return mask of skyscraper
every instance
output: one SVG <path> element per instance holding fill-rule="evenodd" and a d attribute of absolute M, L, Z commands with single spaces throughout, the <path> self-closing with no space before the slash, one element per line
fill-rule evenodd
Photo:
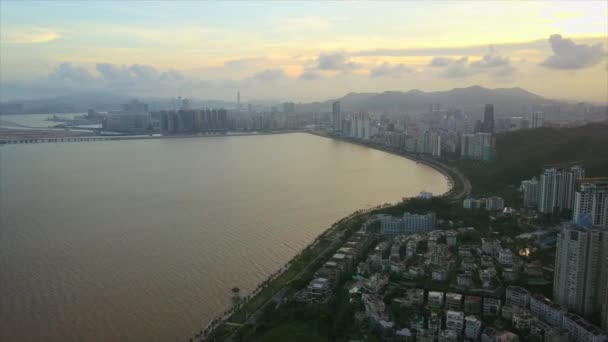
<path fill-rule="evenodd" d="M 485 106 L 484 115 L 484 119 L 482 124 L 481 131 L 487 133 L 494 133 L 494 108 L 492 104 L 486 104 Z"/>
<path fill-rule="evenodd" d="M 492 155 L 493 149 L 493 143 L 492 134 L 488 133 L 475 133 L 473 134 L 466 134 L 462 135 L 461 140 L 461 159 L 485 160 L 483 161 L 490 160 Z"/>
<path fill-rule="evenodd" d="M 608 227 L 608 178 L 592 178 L 588 179 L 580 179 L 578 187 L 575 196 L 573 212 L 573 221 L 577 226 L 592 227 Z"/>
<path fill-rule="evenodd" d="M 530 124 L 530 128 L 540 128 L 544 126 L 544 113 L 540 111 L 534 111 L 531 116 Z"/>
<path fill-rule="evenodd" d="M 577 181 L 584 177 L 584 169 L 579 166 L 574 166 L 570 168 L 548 168 L 544 170 L 540 177 L 540 185 L 538 210 L 540 213 L 549 214 L 565 209 L 572 210 L 574 206 L 574 197 Z"/>
<path fill-rule="evenodd" d="M 340 109 L 340 103 L 339 101 L 335 101 L 332 105 L 332 123 L 333 131 L 338 132 L 340 132 L 342 128 L 342 119 Z"/>
<path fill-rule="evenodd" d="M 530 180 L 525 180 L 521 182 L 521 189 L 523 193 L 523 202 L 524 206 L 529 207 L 537 207 L 539 199 L 539 183 L 536 177 L 535 177 Z"/>
<path fill-rule="evenodd" d="M 432 155 L 434 157 L 441 157 L 441 137 L 438 133 L 427 130 L 425 130 L 421 136 L 420 142 L 418 145 L 419 149 L 419 153 Z"/>
<path fill-rule="evenodd" d="M 586 316 L 598 313 L 602 310 L 602 305 L 606 300 L 606 287 L 608 255 L 608 231 L 600 229 L 579 227 L 564 225 L 558 235 L 557 244 L 553 290 L 554 301 L 565 306 L 569 309 Z"/>
<path fill-rule="evenodd" d="M 240 95 L 240 91 L 241 90 L 237 91 L 237 112 L 240 112 L 241 110 L 241 102 Z"/>

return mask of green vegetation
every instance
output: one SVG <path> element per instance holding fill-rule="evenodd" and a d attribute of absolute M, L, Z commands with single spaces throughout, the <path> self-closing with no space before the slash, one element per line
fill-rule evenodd
<path fill-rule="evenodd" d="M 517 188 L 520 181 L 539 175 L 545 165 L 579 162 L 585 167 L 587 176 L 594 177 L 608 175 L 608 124 L 595 123 L 571 128 L 545 128 L 515 131 L 496 135 L 496 154 L 495 159 L 489 162 L 461 161 L 456 162 L 456 166 L 468 177 L 472 184 L 474 196 L 496 195 L 503 196 L 510 204 L 512 199 L 517 198 Z"/>
<path fill-rule="evenodd" d="M 340 247 L 342 242 L 360 228 L 367 216 L 366 214 L 358 214 L 340 220 L 329 230 L 318 238 L 317 242 L 303 250 L 299 256 L 295 257 L 290 267 L 283 273 L 274 279 L 264 283 L 261 291 L 233 313 L 227 322 L 241 324 L 246 323 L 248 318 L 272 299 L 275 294 L 284 287 L 300 288 L 306 286 L 312 278 L 315 271 Z M 208 341 L 222 341 L 231 335 L 237 329 L 234 325 L 222 324 L 208 337 Z M 251 329 L 250 327 L 246 327 L 239 330 L 239 336 Z"/>

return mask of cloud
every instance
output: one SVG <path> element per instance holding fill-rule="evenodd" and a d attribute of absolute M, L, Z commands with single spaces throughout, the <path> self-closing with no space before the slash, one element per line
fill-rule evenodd
<path fill-rule="evenodd" d="M 470 61 L 468 56 L 458 58 L 438 57 L 433 58 L 428 65 L 431 67 L 444 69 L 439 75 L 446 78 L 465 78 L 480 74 L 488 74 L 496 78 L 503 79 L 513 76 L 516 72 L 516 68 L 512 66 L 510 58 L 502 56 L 494 47 L 490 46 L 486 54 L 480 60 Z"/>
<path fill-rule="evenodd" d="M 336 52 L 334 53 L 320 53 L 317 61 L 317 65 L 318 69 L 323 70 L 330 70 L 347 71 L 357 69 L 362 65 L 352 61 L 349 55 L 344 52 Z"/>
<path fill-rule="evenodd" d="M 268 69 L 257 72 L 248 79 L 260 82 L 275 82 L 287 79 L 287 76 L 283 70 L 279 69 Z"/>
<path fill-rule="evenodd" d="M 242 70 L 243 69 L 254 67 L 265 61 L 265 59 L 263 58 L 259 58 L 256 57 L 252 58 L 246 58 L 240 59 L 228 60 L 224 62 L 224 67 L 226 68 Z"/>
<path fill-rule="evenodd" d="M 549 42 L 553 51 L 553 54 L 547 58 L 540 64 L 546 67 L 556 69 L 579 69 L 595 65 L 605 59 L 607 54 L 603 47 L 603 44 L 600 43 L 592 45 L 574 43 L 571 39 L 563 38 L 558 34 L 550 35 Z"/>
<path fill-rule="evenodd" d="M 185 78 L 180 72 L 173 70 L 159 71 L 155 68 L 149 65 L 142 65 L 138 64 L 128 65 L 119 65 L 107 63 L 96 63 L 96 69 L 100 76 L 100 81 L 123 84 L 131 84 L 136 85 L 145 82 L 171 82 L 184 80 Z"/>
<path fill-rule="evenodd" d="M 60 38 L 60 34 L 56 31 L 51 29 L 43 28 L 33 28 L 21 30 L 14 31 L 10 31 L 6 27 L 5 30 L 9 31 L 2 35 L 2 41 L 9 43 L 20 44 L 26 44 L 45 43 L 50 42 L 56 40 Z"/>
<path fill-rule="evenodd" d="M 507 57 L 502 57 L 494 47 L 490 46 L 487 54 L 482 57 L 482 59 L 471 63 L 471 66 L 475 68 L 490 68 L 501 67 L 506 66 L 510 64 L 510 59 Z"/>
<path fill-rule="evenodd" d="M 386 62 L 370 70 L 370 76 L 375 77 L 383 77 L 387 76 L 396 77 L 401 77 L 407 74 L 411 74 L 414 70 L 403 64 L 391 64 Z"/>
<path fill-rule="evenodd" d="M 305 70 L 301 75 L 300 73 L 299 79 L 307 81 L 319 79 L 321 76 L 322 75 L 318 72 L 314 70 Z"/>
<path fill-rule="evenodd" d="M 51 81 L 57 81 L 62 82 L 62 81 L 78 83 L 84 83 L 89 82 L 94 80 L 94 78 L 88 70 L 82 67 L 72 65 L 71 63 L 62 63 L 53 71 L 46 78 Z"/>
<path fill-rule="evenodd" d="M 130 65 L 120 65 L 108 63 L 96 63 L 94 70 L 90 70 L 85 67 L 66 62 L 60 64 L 47 75 L 39 79 L 18 81 L 1 81 L 0 86 L 14 98 L 25 98 L 42 93 L 48 96 L 54 96 L 86 91 L 95 91 L 132 94 L 146 94 L 165 95 L 173 93 L 181 93 L 195 89 L 209 88 L 211 86 L 209 81 L 203 79 L 188 77 L 175 70 L 159 70 L 149 65 L 136 64 Z"/>
<path fill-rule="evenodd" d="M 448 66 L 455 61 L 451 58 L 443 57 L 436 57 L 432 59 L 429 65 L 429 66 L 434 67 L 441 67 Z"/>

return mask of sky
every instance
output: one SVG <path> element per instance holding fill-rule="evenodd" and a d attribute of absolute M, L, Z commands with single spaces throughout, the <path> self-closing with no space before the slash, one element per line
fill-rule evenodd
<path fill-rule="evenodd" d="M 171 97 L 184 96 L 202 99 L 234 100 L 239 89 L 243 101 L 264 99 L 302 102 L 335 98 L 350 92 L 405 91 L 415 89 L 434 91 L 477 85 L 493 88 L 521 87 L 548 98 L 608 103 L 608 1 L 531 1 L 321 2 L 288 2 L 110 1 L 21 1 L 1 0 L 0 5 L 0 101 L 47 97 L 86 92 L 106 92 L 146 97 Z"/>

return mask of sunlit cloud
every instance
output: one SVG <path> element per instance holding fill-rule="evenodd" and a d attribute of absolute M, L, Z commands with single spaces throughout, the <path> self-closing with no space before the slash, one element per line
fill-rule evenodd
<path fill-rule="evenodd" d="M 549 38 L 549 42 L 554 53 L 546 59 L 542 64 L 544 66 L 555 69 L 578 69 L 598 64 L 603 60 L 605 61 L 608 56 L 608 52 L 603 48 L 603 44 L 598 43 L 593 45 L 581 44 L 576 44 L 573 40 L 565 38 L 558 34 L 554 34 Z"/>
<path fill-rule="evenodd" d="M 50 42 L 56 40 L 60 38 L 60 34 L 52 29 L 43 28 L 21 29 L 12 30 L 7 28 L 6 33 L 0 35 L 2 42 L 8 43 L 19 44 L 26 44 L 45 43 Z"/>
<path fill-rule="evenodd" d="M 494 47 L 490 46 L 486 54 L 478 59 L 471 59 L 467 56 L 458 58 L 438 57 L 433 58 L 429 64 L 429 67 L 441 68 L 440 76 L 450 78 L 467 78 L 479 74 L 488 73 L 497 78 L 503 78 L 512 76 L 516 71 L 515 67 L 511 64 L 511 59 L 500 54 Z"/>

